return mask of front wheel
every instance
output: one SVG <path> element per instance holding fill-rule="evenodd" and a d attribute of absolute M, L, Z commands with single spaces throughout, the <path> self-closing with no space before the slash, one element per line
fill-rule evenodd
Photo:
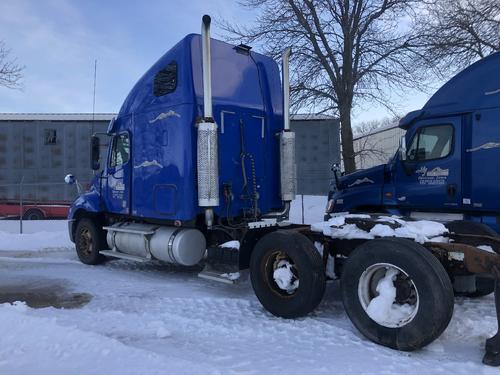
<path fill-rule="evenodd" d="M 78 222 L 75 234 L 75 242 L 77 255 L 82 263 L 90 265 L 95 265 L 103 262 L 107 259 L 98 252 L 101 250 L 107 249 L 107 246 L 104 232 L 95 222 L 88 218 L 83 218 Z"/>
<path fill-rule="evenodd" d="M 277 231 L 265 235 L 256 245 L 253 251 L 250 264 L 250 273 L 252 286 L 257 297 L 263 306 L 274 315 L 285 318 L 297 318 L 306 315 L 315 309 L 321 301 L 325 291 L 326 282 L 325 271 L 320 254 L 309 239 L 297 232 Z"/>
<path fill-rule="evenodd" d="M 343 268 L 341 279 L 341 288 L 344 307 L 350 319 L 360 332 L 373 342 L 395 349 L 407 351 L 422 348 L 440 336 L 451 320 L 454 304 L 453 289 L 446 271 L 436 258 L 427 249 L 416 243 L 406 239 L 390 238 L 382 238 L 365 242 L 350 255 Z"/>

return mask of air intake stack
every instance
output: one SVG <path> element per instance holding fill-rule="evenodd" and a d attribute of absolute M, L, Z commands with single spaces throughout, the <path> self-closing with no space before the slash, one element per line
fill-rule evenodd
<path fill-rule="evenodd" d="M 213 225 L 213 207 L 219 206 L 219 182 L 218 159 L 218 142 L 217 125 L 213 119 L 212 108 L 211 75 L 210 33 L 211 17 L 205 14 L 202 19 L 202 30 L 203 80 L 204 102 L 204 116 L 202 122 L 198 123 L 197 144 L 197 164 L 198 186 L 198 203 L 200 207 L 206 207 L 205 212 L 205 219 L 206 223 L 209 228 Z"/>

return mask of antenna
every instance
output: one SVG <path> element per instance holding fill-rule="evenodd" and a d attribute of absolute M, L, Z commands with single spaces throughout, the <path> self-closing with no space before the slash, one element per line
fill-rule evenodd
<path fill-rule="evenodd" d="M 95 107 L 96 89 L 96 81 L 97 63 L 97 59 L 95 59 L 94 64 L 94 72 L 93 91 L 93 96 L 92 115 L 92 134 L 94 133 L 94 129 L 95 113 Z"/>
<path fill-rule="evenodd" d="M 93 91 L 93 96 L 92 113 L 91 132 L 91 136 L 95 135 L 94 134 L 95 111 L 95 107 L 96 89 L 96 81 L 97 63 L 97 59 L 95 59 L 94 64 L 94 72 Z M 93 175 L 97 174 L 96 173 L 96 170 L 93 170 Z"/>

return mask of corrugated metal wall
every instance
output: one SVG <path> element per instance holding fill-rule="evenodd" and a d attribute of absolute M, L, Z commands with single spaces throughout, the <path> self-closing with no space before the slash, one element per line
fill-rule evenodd
<path fill-rule="evenodd" d="M 295 131 L 296 135 L 296 155 L 298 184 L 297 193 L 308 195 L 327 195 L 332 174 L 331 169 L 332 163 L 340 163 L 340 140 L 339 123 L 338 119 L 314 120 L 291 120 L 291 130 Z"/>
<path fill-rule="evenodd" d="M 43 202 L 48 201 L 71 201 L 75 196 L 75 188 L 64 184 L 63 177 L 69 173 L 73 173 L 82 184 L 88 183 L 93 175 L 90 165 L 90 136 L 93 131 L 106 131 L 109 121 L 97 121 L 93 124 L 88 121 L 8 121 L 0 121 L 0 200 L 19 200 L 19 187 L 1 185 L 19 184 L 24 176 L 23 199 L 27 201 Z"/>
<path fill-rule="evenodd" d="M 375 130 L 367 134 L 355 137 L 354 142 L 354 149 L 358 154 L 361 150 L 365 150 L 356 157 L 356 165 L 357 169 L 365 169 L 382 164 L 387 163 L 389 159 L 393 157 L 399 146 L 401 136 L 405 134 L 404 130 L 396 126 L 384 129 Z"/>

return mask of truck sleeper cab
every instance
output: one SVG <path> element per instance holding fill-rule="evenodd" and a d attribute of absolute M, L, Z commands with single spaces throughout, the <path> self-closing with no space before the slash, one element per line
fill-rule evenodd
<path fill-rule="evenodd" d="M 467 220 L 483 223 L 498 232 L 500 228 L 500 177 L 496 163 L 500 156 L 500 75 L 500 53 L 495 53 L 473 64 L 448 81 L 433 95 L 421 110 L 408 113 L 398 125 L 406 131 L 402 145 L 394 157 L 387 164 L 356 172 L 342 177 L 330 193 L 329 212 L 356 211 L 389 212 L 393 214 L 433 219 L 442 221 Z"/>
<path fill-rule="evenodd" d="M 241 240 L 249 228 L 276 227 L 278 222 L 288 218 L 290 203 L 295 194 L 294 132 L 289 131 L 287 62 L 290 50 L 284 52 L 284 85 L 282 94 L 279 68 L 273 59 L 254 52 L 246 45 L 235 46 L 209 38 L 210 17 L 204 16 L 201 35 L 189 34 L 157 61 L 140 79 L 126 98 L 116 118 L 110 122 L 106 135 L 111 137 L 107 154 L 100 158 L 100 142 L 96 134 L 91 140 L 91 168 L 96 171 L 104 164 L 102 172 L 96 173 L 89 191 L 79 196 L 69 210 L 69 232 L 82 262 L 91 264 L 101 262 L 107 256 L 145 261 L 154 259 L 187 266 L 199 263 L 206 254 L 207 247 L 235 239 Z M 241 262 L 237 256 L 237 267 L 248 267 L 252 244 L 246 252 L 242 250 Z M 218 249 L 216 253 L 224 257 L 229 250 Z M 257 239 L 255 231 L 248 243 L 254 244 Z M 68 176 L 67 181 L 74 184 L 74 176 Z"/>

